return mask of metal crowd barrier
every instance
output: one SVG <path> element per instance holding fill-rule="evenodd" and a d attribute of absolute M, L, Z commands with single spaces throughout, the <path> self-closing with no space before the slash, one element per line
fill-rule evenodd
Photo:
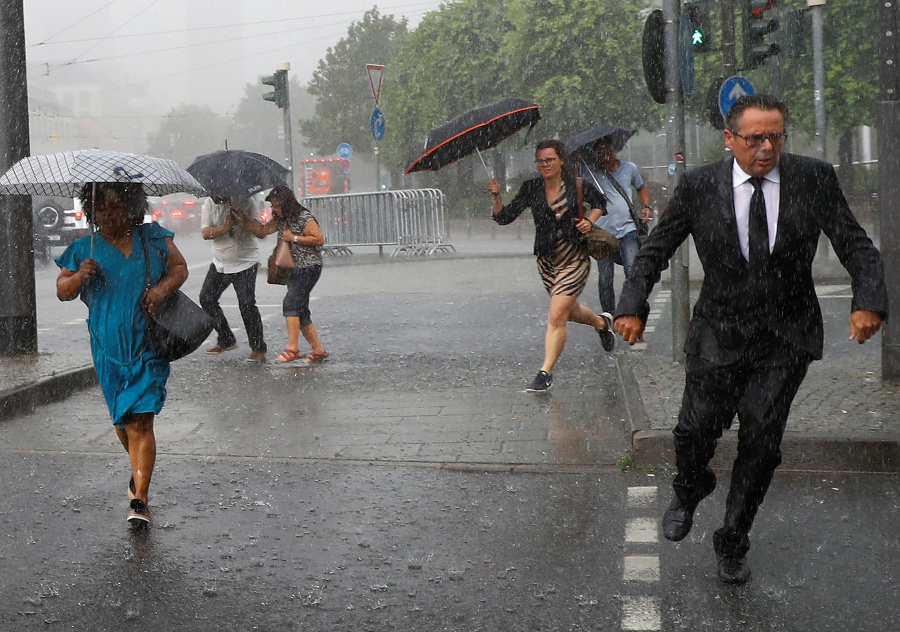
<path fill-rule="evenodd" d="M 352 255 L 352 247 L 377 246 L 381 255 L 385 246 L 395 246 L 391 256 L 396 256 L 401 253 L 409 255 L 426 255 L 438 252 L 455 252 L 455 248 L 449 243 L 444 243 L 444 195 L 439 189 L 416 189 L 365 193 L 302 197 L 299 201 L 309 209 L 317 219 L 325 238 L 324 252 L 334 255 Z"/>

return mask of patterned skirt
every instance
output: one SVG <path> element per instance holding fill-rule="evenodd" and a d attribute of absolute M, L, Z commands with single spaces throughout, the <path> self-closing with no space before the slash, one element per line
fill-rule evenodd
<path fill-rule="evenodd" d="M 537 257 L 537 264 L 540 275 L 545 288 L 550 296 L 579 296 L 585 287 L 591 270 L 590 258 L 585 251 L 565 239 L 558 239 L 555 254 L 551 257 Z"/>

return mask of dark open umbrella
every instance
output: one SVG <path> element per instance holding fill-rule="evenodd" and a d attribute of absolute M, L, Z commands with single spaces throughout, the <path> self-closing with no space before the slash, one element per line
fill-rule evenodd
<path fill-rule="evenodd" d="M 533 126 L 541 118 L 538 105 L 519 99 L 511 98 L 471 110 L 441 125 L 430 132 L 424 142 L 420 144 L 411 152 L 409 162 L 404 174 L 426 170 L 437 170 L 466 156 L 492 148 L 508 137 L 527 126 Z"/>
<path fill-rule="evenodd" d="M 260 191 L 286 184 L 289 170 L 273 159 L 258 153 L 240 150 L 221 150 L 196 158 L 186 170 L 201 183 L 212 197 L 234 197 L 247 198 Z"/>
<path fill-rule="evenodd" d="M 609 138 L 617 151 L 621 151 L 627 142 L 638 130 L 632 128 L 614 125 L 600 125 L 574 136 L 567 144 L 567 152 L 572 153 L 578 151 L 582 151 L 588 147 L 599 144 L 602 139 Z"/>

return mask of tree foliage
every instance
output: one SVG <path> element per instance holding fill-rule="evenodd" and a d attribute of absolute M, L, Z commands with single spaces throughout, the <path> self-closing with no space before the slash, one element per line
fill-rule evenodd
<path fill-rule="evenodd" d="M 839 137 L 859 125 L 875 125 L 879 85 L 878 12 L 876 3 L 856 0 L 830 0 L 825 7 L 823 34 L 824 48 L 823 52 L 826 120 L 828 127 Z M 812 46 L 809 42 L 806 47 L 808 54 L 798 58 L 792 58 L 782 55 L 785 88 L 784 97 L 789 107 L 795 128 L 811 134 L 815 132 Z M 804 7 L 793 2 L 784 9 Z M 804 35 L 809 38 L 809 30 Z"/>
<path fill-rule="evenodd" d="M 325 58 L 320 61 L 308 88 L 309 93 L 318 99 L 314 116 L 301 122 L 301 130 L 318 153 L 331 153 L 338 144 L 345 142 L 350 143 L 358 153 L 367 154 L 374 148 L 369 123 L 373 106 L 366 65 L 371 63 L 389 65 L 394 56 L 397 41 L 407 32 L 406 20 L 397 21 L 391 16 L 383 16 L 374 8 L 365 14 L 360 22 L 355 22 L 349 27 L 347 36 L 327 50 Z"/>

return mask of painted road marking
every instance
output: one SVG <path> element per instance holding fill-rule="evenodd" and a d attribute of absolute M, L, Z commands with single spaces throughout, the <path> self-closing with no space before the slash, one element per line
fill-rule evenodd
<path fill-rule="evenodd" d="M 660 572 L 659 557 L 654 555 L 635 555 L 631 556 L 626 556 L 624 562 L 624 581 L 658 582 L 660 579 Z"/>
<path fill-rule="evenodd" d="M 657 522 L 655 518 L 643 517 L 638 518 L 630 518 L 627 523 L 626 528 L 626 542 L 631 543 L 654 543 L 658 542 Z"/>
<path fill-rule="evenodd" d="M 659 595 L 660 570 L 658 524 L 656 514 L 658 488 L 654 486 L 634 486 L 627 489 L 628 518 L 625 529 L 625 536 L 627 553 L 624 558 L 623 573 L 623 580 L 627 585 L 624 589 L 626 593 L 622 598 L 622 630 L 657 631 L 661 630 L 661 599 Z"/>
<path fill-rule="evenodd" d="M 661 630 L 661 617 L 659 599 L 654 597 L 623 597 L 623 615 L 622 630 L 655 631 Z"/>

